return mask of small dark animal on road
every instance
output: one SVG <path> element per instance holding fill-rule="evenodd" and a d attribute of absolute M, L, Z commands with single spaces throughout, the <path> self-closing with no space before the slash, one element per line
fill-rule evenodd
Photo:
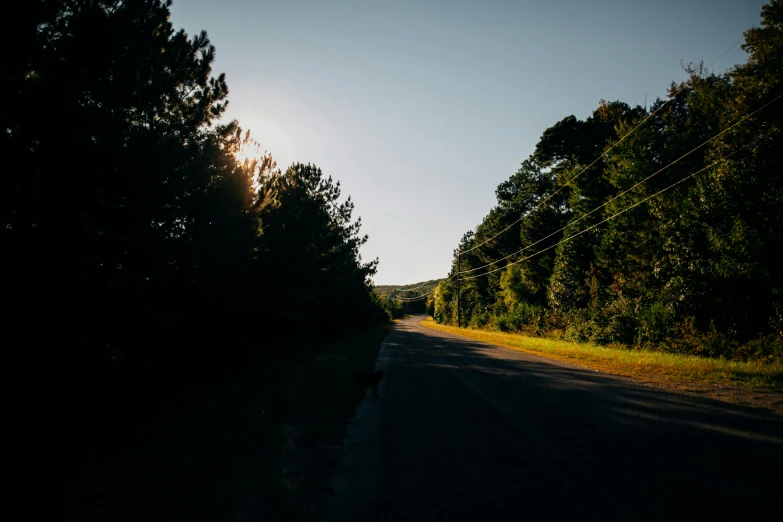
<path fill-rule="evenodd" d="M 378 397 L 377 390 L 379 383 L 383 378 L 384 374 L 384 370 L 378 370 L 366 373 L 357 368 L 355 372 L 356 385 L 363 388 L 368 385 L 372 388 L 374 397 Z"/>

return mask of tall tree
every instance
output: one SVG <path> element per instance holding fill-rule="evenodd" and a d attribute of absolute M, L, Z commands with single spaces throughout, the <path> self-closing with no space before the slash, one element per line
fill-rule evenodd
<path fill-rule="evenodd" d="M 2 177 L 1 240 L 9 256 L 4 256 L 4 275 L 11 280 L 3 301 L 4 315 L 20 334 L 15 338 L 22 345 L 46 346 L 52 331 L 75 349 L 56 352 L 96 353 L 103 357 L 115 357 L 118 345 L 141 351 L 154 331 L 185 331 L 185 325 L 199 324 L 193 313 L 206 311 L 190 304 L 195 282 L 207 289 L 206 267 L 211 250 L 242 256 L 228 241 L 237 237 L 216 231 L 238 226 L 246 239 L 255 233 L 247 209 L 250 185 L 232 157 L 240 142 L 236 124 L 214 125 L 225 109 L 228 91 L 224 76 L 212 77 L 211 67 L 216 53 L 205 32 L 191 38 L 183 31 L 175 31 L 169 20 L 169 0 L 75 0 L 64 2 L 41 0 L 27 3 L 16 30 L 28 43 L 3 72 L 2 82 L 8 96 L 2 116 L 5 131 L 0 138 L 9 164 L 20 166 Z M 52 326 L 47 330 L 33 327 L 43 318 Z"/>
<path fill-rule="evenodd" d="M 258 209 L 263 231 L 259 253 L 258 268 L 268 277 L 264 287 L 273 297 L 267 304 L 267 312 L 278 321 L 291 326 L 296 325 L 326 332 L 332 332 L 345 328 L 353 321 L 365 321 L 373 314 L 375 305 L 371 301 L 371 276 L 376 272 L 377 260 L 366 263 L 362 262 L 359 250 L 368 237 L 360 235 L 361 219 L 352 220 L 354 205 L 350 198 L 342 202 L 340 184 L 325 176 L 320 169 L 313 165 L 294 164 L 283 173 L 277 172 L 262 180 L 258 200 Z"/>
<path fill-rule="evenodd" d="M 726 329 L 751 333 L 768 330 L 770 320 L 779 322 L 782 316 L 783 271 L 778 252 L 783 236 L 783 157 L 780 151 L 781 133 L 783 129 L 783 101 L 777 98 L 783 94 L 783 1 L 774 0 L 762 8 L 762 25 L 746 31 L 744 48 L 749 54 L 748 62 L 730 71 L 731 90 L 720 113 L 722 126 L 726 128 L 743 117 L 748 116 L 747 120 L 725 133 L 710 152 L 709 161 L 720 161 L 720 165 L 698 180 L 698 197 L 704 202 L 699 217 L 706 225 L 710 255 L 709 269 L 714 278 L 705 303 Z M 742 147 L 747 147 L 747 153 L 727 156 Z"/>

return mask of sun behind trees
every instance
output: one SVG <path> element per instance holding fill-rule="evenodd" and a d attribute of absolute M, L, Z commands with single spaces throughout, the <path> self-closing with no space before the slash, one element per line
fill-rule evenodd
<path fill-rule="evenodd" d="M 744 33 L 748 62 L 717 76 L 694 66 L 689 67 L 690 80 L 670 87 L 670 101 L 657 100 L 650 108 L 631 107 L 621 102 L 604 102 L 583 122 L 570 115 L 545 131 L 533 154 L 510 179 L 497 187 L 497 204 L 474 231 L 467 233 L 460 242 L 462 278 L 462 324 L 570 338 L 730 358 L 778 360 L 783 359 L 783 264 L 778 256 L 783 239 L 783 158 L 780 145 L 783 128 L 783 90 L 783 2 L 775 0 L 762 9 L 762 25 Z M 456 291 L 457 261 L 456 250 L 450 276 L 429 299 L 436 320 L 446 323 L 457 323 Z M 559 244 L 562 239 L 574 235 L 701 169 L 706 169 L 689 180 L 593 229 Z M 691 151 L 693 152 L 621 197 L 616 196 Z M 658 113 L 629 135 L 630 130 L 659 109 Z M 705 147 L 693 149 L 723 131 Z M 507 256 L 506 260 L 478 269 Z"/>
<path fill-rule="evenodd" d="M 2 146 L 7 168 L 1 180 L 3 267 L 3 329 L 13 351 L 82 368 L 84 364 L 133 361 L 140 366 L 165 365 L 187 359 L 226 357 L 269 348 L 265 341 L 276 336 L 326 336 L 385 317 L 370 289 L 377 262 L 362 263 L 358 249 L 363 242 L 350 200 L 340 202 L 339 186 L 314 166 L 297 164 L 281 173 L 269 156 L 238 162 L 236 153 L 251 142 L 235 122 L 220 122 L 229 98 L 225 75 L 213 76 L 214 49 L 204 31 L 192 38 L 169 23 L 169 2 L 151 0 L 50 2 L 41 0 L 23 3 L 11 30 L 19 46 L 3 67 L 2 86 L 4 98 Z"/>
<path fill-rule="evenodd" d="M 3 254 L 2 331 L 9 435 L 19 463 L 12 463 L 17 500 L 29 506 L 42 500 L 27 497 L 41 490 L 41 468 L 58 483 L 74 486 L 64 496 L 75 519 L 84 520 L 82 511 L 116 513 L 129 507 L 100 498 L 104 480 L 110 495 L 133 495 L 132 486 L 152 478 L 134 478 L 122 456 L 144 444 L 163 447 L 175 436 L 160 431 L 176 409 L 193 407 L 207 393 L 227 393 L 240 377 L 261 375 L 262 385 L 277 371 L 311 357 L 316 341 L 389 320 L 370 287 L 377 261 L 362 263 L 358 248 L 365 242 L 350 199 L 342 201 L 339 186 L 313 165 L 296 164 L 281 173 L 270 155 L 237 158 L 255 144 L 236 122 L 221 122 L 229 96 L 225 77 L 212 75 L 216 50 L 204 31 L 192 37 L 172 28 L 168 0 L 39 0 L 19 3 L 8 28 L 14 47 L 0 71 L 3 103 L 0 141 L 5 167 L 0 182 L 0 248 Z M 169 450 L 149 473 L 160 483 L 177 467 L 166 462 L 179 453 Z M 164 517 L 151 508 L 158 496 L 143 497 L 131 511 L 149 511 L 144 518 Z M 186 437 L 207 437 L 209 430 L 199 429 Z"/>

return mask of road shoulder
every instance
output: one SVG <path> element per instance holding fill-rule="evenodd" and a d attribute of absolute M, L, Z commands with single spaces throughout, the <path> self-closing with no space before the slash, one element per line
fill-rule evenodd
<path fill-rule="evenodd" d="M 527 349 L 517 343 L 503 342 L 510 337 L 528 338 L 534 341 L 536 338 L 508 334 L 501 336 L 492 336 L 492 341 L 486 341 L 491 336 L 485 331 L 444 326 L 421 318 L 416 323 L 426 331 L 434 332 L 447 337 L 470 339 L 492 347 L 524 353 L 550 361 L 554 361 L 596 371 L 626 379 L 635 384 L 654 388 L 698 398 L 706 398 L 740 406 L 763 410 L 783 416 L 783 391 L 769 388 L 756 387 L 728 382 L 713 383 L 652 372 L 640 372 L 637 368 L 633 371 L 615 367 L 609 368 L 599 362 L 578 358 L 568 354 L 546 353 L 533 349 Z"/>

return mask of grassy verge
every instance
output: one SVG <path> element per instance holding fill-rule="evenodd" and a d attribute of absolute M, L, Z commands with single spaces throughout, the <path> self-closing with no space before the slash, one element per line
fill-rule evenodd
<path fill-rule="evenodd" d="M 90 453 L 79 457 L 72 479 L 64 493 L 66 520 L 94 521 L 121 520 L 316 520 L 330 501 L 329 476 L 339 457 L 345 427 L 363 396 L 355 387 L 353 370 L 358 367 L 372 369 L 388 327 L 378 327 L 354 333 L 339 340 L 289 348 L 300 355 L 285 362 L 269 362 L 260 354 L 258 361 L 228 375 L 204 374 L 205 390 L 178 400 L 162 397 L 114 431 L 116 439 L 100 436 L 100 446 L 93 444 Z"/>
<path fill-rule="evenodd" d="M 706 385 L 711 386 L 739 385 L 745 388 L 780 391 L 783 386 L 783 365 L 733 361 L 651 351 L 610 348 L 591 344 L 532 337 L 524 335 L 452 327 L 438 324 L 430 318 L 420 322 L 423 326 L 440 331 L 456 334 L 520 351 L 576 364 L 597 370 L 682 389 L 691 389 Z"/>

